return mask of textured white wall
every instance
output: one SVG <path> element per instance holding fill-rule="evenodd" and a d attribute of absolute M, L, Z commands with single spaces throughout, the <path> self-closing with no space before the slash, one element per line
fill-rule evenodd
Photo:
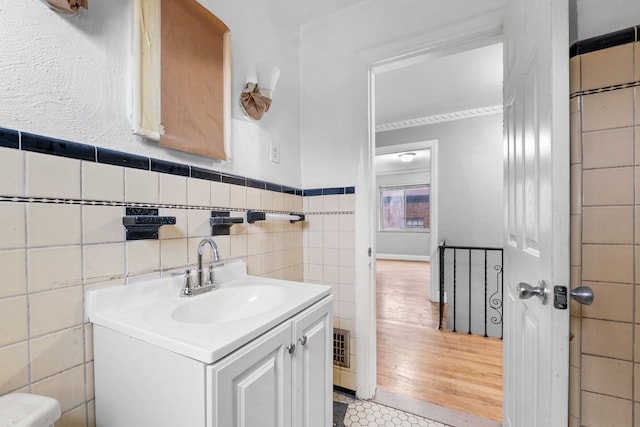
<path fill-rule="evenodd" d="M 61 15 L 50 10 L 39 0 L 26 0 L 17 6 L 11 2 L 1 0 L 0 8 L 0 126 L 195 165 L 293 186 L 300 186 L 299 109 L 299 49 L 298 28 L 271 9 L 275 1 L 245 0 L 230 2 L 201 1 L 230 27 L 232 34 L 232 100 L 233 104 L 232 159 L 227 163 L 159 147 L 156 143 L 133 135 L 129 121 L 130 67 L 130 46 L 132 0 L 91 1 L 88 9 L 75 16 Z M 265 60 L 276 63 L 283 71 L 275 93 L 273 107 L 261 122 L 249 123 L 242 113 L 238 101 L 247 71 L 255 70 L 255 63 Z M 269 161 L 269 139 L 279 143 L 281 151 L 280 165 Z"/>

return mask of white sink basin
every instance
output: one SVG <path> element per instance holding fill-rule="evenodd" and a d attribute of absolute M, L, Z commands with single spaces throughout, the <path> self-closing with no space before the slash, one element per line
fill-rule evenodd
<path fill-rule="evenodd" d="M 189 297 L 171 313 L 171 317 L 178 322 L 189 323 L 224 323 L 247 319 L 264 313 L 277 308 L 285 303 L 287 292 L 283 287 L 267 284 L 239 284 L 223 288 L 195 297 Z"/>
<path fill-rule="evenodd" d="M 87 313 L 94 324 L 112 329 L 127 335 L 206 363 L 212 363 L 242 345 L 331 293 L 331 287 L 327 286 L 250 276 L 246 274 L 246 266 L 242 261 L 216 268 L 216 277 L 219 282 L 219 289 L 196 296 L 180 297 L 180 292 L 183 285 L 183 277 L 177 276 L 154 279 L 144 282 L 91 291 L 87 298 Z"/>

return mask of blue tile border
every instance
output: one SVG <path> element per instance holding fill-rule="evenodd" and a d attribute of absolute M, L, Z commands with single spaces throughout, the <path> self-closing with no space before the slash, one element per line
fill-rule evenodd
<path fill-rule="evenodd" d="M 190 175 L 190 169 L 188 165 L 181 164 L 168 161 L 151 158 L 151 171 L 159 172 L 167 174 L 189 177 Z"/>
<path fill-rule="evenodd" d="M 19 141 L 20 139 L 18 131 L 7 129 L 0 128 L 0 147 L 16 148 L 15 149 L 19 148 Z"/>
<path fill-rule="evenodd" d="M 190 166 L 191 173 L 191 177 L 194 178 L 212 181 L 217 182 L 221 182 L 222 178 L 220 173 L 206 169 L 194 166 Z"/>
<path fill-rule="evenodd" d="M 640 31 L 640 26 L 636 26 L 594 37 L 576 42 L 570 46 L 570 57 L 584 54 L 633 42 L 640 41 L 638 35 Z"/>
<path fill-rule="evenodd" d="M 233 175 L 195 166 L 157 159 L 86 144 L 79 143 L 0 127 L 0 146 L 14 149 L 70 158 L 123 167 L 157 172 L 243 186 L 299 196 L 311 196 L 345 194 L 355 194 L 355 187 L 339 187 L 305 190 L 274 183 L 257 180 L 251 178 Z"/>
<path fill-rule="evenodd" d="M 99 147 L 97 149 L 97 162 L 107 164 L 131 168 L 146 170 L 150 170 L 150 159 L 147 157 L 106 149 Z"/>
<path fill-rule="evenodd" d="M 96 161 L 96 148 L 92 146 L 68 141 L 21 132 L 21 150 L 35 152 L 88 161 Z"/>

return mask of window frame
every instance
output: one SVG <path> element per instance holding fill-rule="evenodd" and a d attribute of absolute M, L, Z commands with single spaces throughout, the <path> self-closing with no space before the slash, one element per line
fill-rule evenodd
<path fill-rule="evenodd" d="M 406 227 L 407 218 L 406 213 L 407 208 L 406 203 L 406 190 L 417 189 L 428 189 L 429 195 L 429 210 L 428 214 L 429 220 L 429 225 L 431 225 L 431 219 L 432 215 L 431 208 L 431 184 L 425 183 L 420 184 L 413 184 L 399 185 L 395 184 L 385 185 L 378 185 L 378 232 L 385 233 L 393 232 L 394 233 L 430 233 L 432 227 L 424 228 L 410 228 Z M 404 213 L 403 215 L 405 228 L 384 228 L 383 225 L 384 210 L 383 201 L 383 192 L 389 190 L 403 190 L 404 209 Z"/>

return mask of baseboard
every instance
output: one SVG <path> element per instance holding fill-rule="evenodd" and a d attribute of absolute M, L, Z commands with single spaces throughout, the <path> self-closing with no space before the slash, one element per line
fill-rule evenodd
<path fill-rule="evenodd" d="M 391 260 L 414 261 L 421 261 L 426 262 L 430 261 L 430 256 L 412 255 L 391 254 L 387 254 L 377 253 L 376 255 L 376 259 Z"/>
<path fill-rule="evenodd" d="M 356 393 L 356 391 L 337 385 L 336 386 L 334 383 L 333 388 L 334 391 L 349 395 L 353 397 L 355 397 Z"/>

